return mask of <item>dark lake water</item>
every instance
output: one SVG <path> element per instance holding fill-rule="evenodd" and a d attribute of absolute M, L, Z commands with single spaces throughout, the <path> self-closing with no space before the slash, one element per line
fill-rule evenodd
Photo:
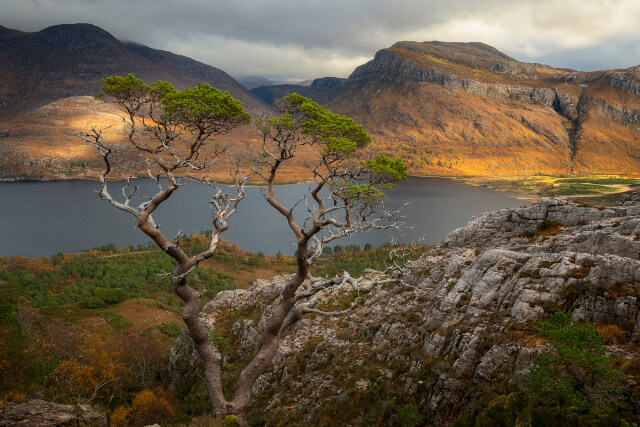
<path fill-rule="evenodd" d="M 101 184 L 95 181 L 72 180 L 47 182 L 0 182 L 0 256 L 25 255 L 29 257 L 47 256 L 61 252 L 77 252 L 111 243 L 119 247 L 149 243 L 150 239 L 135 227 L 135 220 L 131 215 L 110 206 L 96 195 Z M 403 242 L 412 242 L 424 236 L 424 243 L 433 244 L 441 242 L 449 232 L 465 224 L 473 216 L 482 212 L 526 204 L 513 195 L 442 178 L 415 178 L 410 178 L 390 191 L 387 203 L 388 208 L 396 208 L 407 202 L 411 203 L 405 208 L 406 221 L 413 229 L 402 231 L 373 231 L 331 243 L 344 245 L 349 243 L 380 245 L 394 237 Z M 294 254 L 293 235 L 280 215 L 265 202 L 259 187 L 247 188 L 247 197 L 241 204 L 239 212 L 231 219 L 229 228 L 222 237 L 245 249 L 272 255 L 279 251 L 285 254 Z M 211 195 L 210 187 L 194 182 L 187 182 L 153 215 L 156 221 L 171 239 L 181 228 L 186 235 L 212 228 L 210 210 L 207 202 Z M 308 183 L 276 187 L 276 196 L 290 207 L 309 188 Z M 153 193 L 152 180 L 140 180 L 149 195 Z M 117 196 L 121 186 L 117 183 L 110 183 L 110 193 Z"/>

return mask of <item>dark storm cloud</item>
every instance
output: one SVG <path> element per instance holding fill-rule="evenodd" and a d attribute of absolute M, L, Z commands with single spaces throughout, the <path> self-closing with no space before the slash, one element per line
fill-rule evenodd
<path fill-rule="evenodd" d="M 628 66 L 640 63 L 637 49 L 627 49 L 640 44 L 640 3 L 635 0 L 527 0 L 518 2 L 499 0 L 474 1 L 468 0 L 431 1 L 409 0 L 316 0 L 297 2 L 289 0 L 179 0 L 0 0 L 0 25 L 34 32 L 52 24 L 89 22 L 102 27 L 122 40 L 132 40 L 190 56 L 236 74 L 256 74 L 305 78 L 327 75 L 346 75 L 357 65 L 367 60 L 379 49 L 401 40 L 483 41 L 517 58 L 581 69 L 592 69 Z"/>

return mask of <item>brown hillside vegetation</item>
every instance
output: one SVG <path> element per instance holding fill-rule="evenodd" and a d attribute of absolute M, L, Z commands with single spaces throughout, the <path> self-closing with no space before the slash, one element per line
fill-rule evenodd
<path fill-rule="evenodd" d="M 88 131 L 92 127 L 104 129 L 108 145 L 118 148 L 120 155 L 129 156 L 130 161 L 136 158 L 126 138 L 126 126 L 123 121 L 126 112 L 116 105 L 99 101 L 89 96 L 66 98 L 41 107 L 0 125 L 0 173 L 0 177 L 16 179 L 59 179 L 72 178 L 95 179 L 104 166 L 94 147 L 80 139 L 77 135 L 82 131 Z M 216 140 L 231 148 L 242 149 L 258 152 L 261 147 L 258 134 L 252 126 L 244 126 Z M 300 162 L 286 170 L 281 178 L 281 182 L 291 182 L 306 177 L 308 172 Z M 214 178 L 223 181 L 231 180 L 225 168 L 214 169 Z M 138 175 L 146 175 L 146 170 L 141 166 Z M 205 148 L 205 155 L 211 152 L 212 144 Z M 113 178 L 121 178 L 119 174 L 114 174 Z"/>

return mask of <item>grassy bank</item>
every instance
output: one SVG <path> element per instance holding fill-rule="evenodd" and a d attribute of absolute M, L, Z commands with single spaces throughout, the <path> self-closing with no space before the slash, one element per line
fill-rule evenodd
<path fill-rule="evenodd" d="M 640 179 L 613 175 L 556 176 L 537 175 L 523 176 L 470 177 L 463 179 L 471 184 L 486 186 L 501 191 L 507 191 L 529 195 L 533 198 L 540 197 L 585 197 L 585 201 L 598 203 L 601 197 L 603 202 L 615 199 L 610 196 L 640 188 Z"/>

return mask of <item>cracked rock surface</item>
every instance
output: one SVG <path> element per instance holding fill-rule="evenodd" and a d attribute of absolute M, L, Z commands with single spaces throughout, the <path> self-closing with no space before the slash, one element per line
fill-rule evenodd
<path fill-rule="evenodd" d="M 106 416 L 87 405 L 67 405 L 59 404 L 42 400 L 33 399 L 25 403 L 8 403 L 0 406 L 0 426 L 17 426 L 15 425 L 34 427 L 45 426 L 56 426 L 60 427 L 67 426 L 107 427 L 107 421 Z"/>

